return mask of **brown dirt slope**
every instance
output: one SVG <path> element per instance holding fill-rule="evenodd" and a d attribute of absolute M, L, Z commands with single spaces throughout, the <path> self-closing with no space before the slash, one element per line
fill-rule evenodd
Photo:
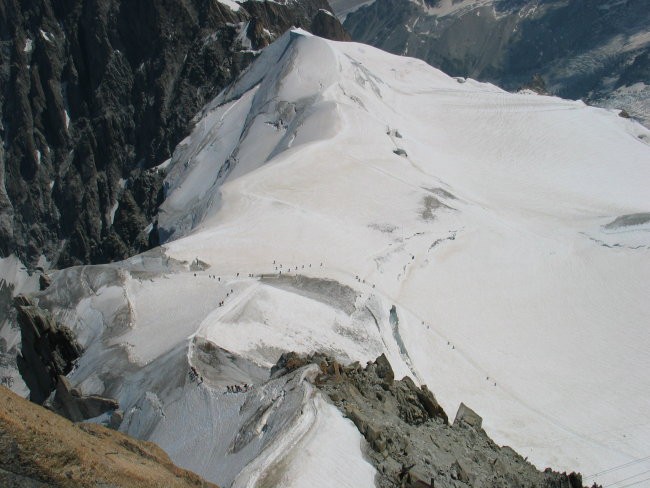
<path fill-rule="evenodd" d="M 191 472 L 176 467 L 159 447 L 152 443 L 137 440 L 115 431 L 93 424 L 75 424 L 14 394 L 4 387 L 0 387 L 0 486 L 38 487 L 43 486 L 84 487 L 216 487 Z"/>

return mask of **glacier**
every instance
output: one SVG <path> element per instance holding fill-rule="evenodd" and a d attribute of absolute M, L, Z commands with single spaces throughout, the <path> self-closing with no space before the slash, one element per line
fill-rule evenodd
<path fill-rule="evenodd" d="M 366 45 L 327 41 L 295 28 L 267 48 L 241 77 L 195 116 L 193 132 L 180 143 L 167 167 L 165 198 L 158 220 L 163 246 L 120 263 L 52 271 L 53 285 L 35 296 L 75 333 L 86 351 L 69 380 L 85 392 L 115 397 L 126 412 L 121 431 L 158 443 L 176 463 L 224 486 L 373 486 L 374 469 L 363 456 L 364 442 L 358 431 L 301 376 L 286 383 L 268 376 L 282 351 L 325 352 L 344 362 L 366 362 L 385 352 L 398 378 L 407 375 L 430 389 L 452 416 L 462 401 L 484 416 L 484 428 L 497 443 L 509 445 L 540 467 L 582 471 L 586 482 L 610 483 L 650 466 L 650 376 L 650 328 L 650 131 L 616 112 L 558 98 L 506 92 L 493 85 L 448 76 L 419 60 L 391 55 Z M 230 384 L 253 385 L 247 392 L 229 393 Z"/>

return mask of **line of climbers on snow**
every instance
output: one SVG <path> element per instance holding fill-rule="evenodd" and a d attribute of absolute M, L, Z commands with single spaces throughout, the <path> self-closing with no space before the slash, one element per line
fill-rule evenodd
<path fill-rule="evenodd" d="M 245 392 L 249 391 L 252 387 L 252 385 L 247 385 L 249 384 L 245 383 L 242 385 L 237 385 L 239 384 L 231 385 L 227 385 L 227 389 L 225 393 L 223 394 L 230 393 L 238 393 Z"/>
<path fill-rule="evenodd" d="M 253 387 L 247 383 L 242 384 L 244 385 L 237 384 L 231 385 L 227 385 L 224 394 L 231 393 L 244 393 L 249 391 Z M 190 366 L 189 376 L 191 381 L 197 381 L 198 385 L 202 384 L 204 380 L 202 376 L 198 372 L 195 366 Z"/>
<path fill-rule="evenodd" d="M 297 266 L 290 266 L 283 269 L 289 273 L 293 270 L 298 271 L 299 269 L 312 268 L 312 264 L 303 265 Z M 283 263 L 277 263 L 277 260 L 273 260 L 274 269 L 278 272 L 278 276 L 282 275 Z M 373 290 L 375 288 L 375 284 L 367 283 L 365 279 L 361 278 L 359 275 L 355 275 L 355 279 L 358 283 L 372 285 Z M 225 299 L 234 293 L 234 289 L 230 289 L 230 291 L 226 293 L 224 300 L 220 301 L 218 305 L 220 307 L 224 306 L 225 302 Z M 233 385 L 228 391 L 234 393 L 242 391 L 248 391 L 248 386 L 243 390 L 236 390 L 237 385 Z M 219 282 L 221 282 L 221 277 L 219 276 L 208 274 L 208 278 L 215 279 Z M 265 276 L 262 274 L 258 274 L 250 273 L 246 276 L 250 278 Z M 496 387 L 497 383 L 490 379 L 490 375 L 486 376 L 486 381 L 493 382 L 493 386 Z M 456 347 L 447 339 L 447 345 L 454 349 Z M 431 328 L 422 321 L 422 325 L 426 325 L 427 329 Z M 241 273 L 237 272 L 235 277 L 239 277 Z M 323 268 L 323 262 L 321 262 L 319 267 Z M 200 384 L 204 380 L 200 377 Z M 415 256 L 411 255 L 412 260 L 414 260 Z M 197 274 L 195 271 L 194 275 L 196 278 Z M 198 258 L 195 259 L 198 263 Z"/>

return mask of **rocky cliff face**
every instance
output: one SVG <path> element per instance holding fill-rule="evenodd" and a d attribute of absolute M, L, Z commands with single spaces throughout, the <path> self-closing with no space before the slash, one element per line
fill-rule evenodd
<path fill-rule="evenodd" d="M 66 327 L 57 323 L 49 311 L 38 307 L 32 300 L 24 296 L 19 296 L 14 300 L 17 311 L 17 318 L 21 331 L 21 351 L 17 359 L 17 366 L 25 382 L 30 390 L 30 398 L 33 402 L 41 404 L 45 401 L 57 384 L 59 376 L 67 375 L 73 368 L 75 361 L 82 355 L 82 350 L 71 331 Z"/>
<path fill-rule="evenodd" d="M 154 216 L 162 198 L 162 171 L 155 168 L 169 158 L 175 146 L 187 133 L 192 116 L 247 66 L 259 50 L 291 26 L 299 26 L 325 37 L 343 39 L 347 37 L 325 0 L 304 0 L 284 3 L 247 1 L 234 10 L 216 0 L 147 0 L 139 1 L 107 0 L 0 0 L 0 255 L 18 254 L 24 262 L 34 265 L 41 254 L 60 267 L 81 263 L 95 263 L 120 259 L 158 244 Z"/>
<path fill-rule="evenodd" d="M 598 105 L 623 109 L 646 124 L 650 124 L 650 39 L 649 35 L 650 11 L 644 3 L 633 0 L 613 2 L 598 1 L 534 0 L 425 0 L 417 3 L 407 0 L 378 0 L 348 15 L 344 25 L 356 41 L 365 42 L 394 53 L 420 58 L 452 75 L 493 82 L 509 90 L 517 90 L 535 79 L 543 80 L 550 93 L 572 99 L 581 98 Z M 341 12 L 356 0 L 336 3 Z"/>

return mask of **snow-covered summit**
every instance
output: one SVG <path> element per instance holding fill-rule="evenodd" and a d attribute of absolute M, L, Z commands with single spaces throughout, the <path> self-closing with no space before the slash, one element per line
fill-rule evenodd
<path fill-rule="evenodd" d="M 462 400 L 484 416 L 484 427 L 499 443 L 509 444 L 539 466 L 580 470 L 589 475 L 645 457 L 650 438 L 648 358 L 650 297 L 650 131 L 611 112 L 556 98 L 505 92 L 492 85 L 452 78 L 418 60 L 390 55 L 365 45 L 331 42 L 293 30 L 271 45 L 245 73 L 197 116 L 194 131 L 178 147 L 171 162 L 159 224 L 166 242 L 160 255 L 147 254 L 117 265 L 60 271 L 41 301 L 75 329 L 87 351 L 71 379 L 88 393 L 112 393 L 127 410 L 123 430 L 158 442 L 176 462 L 224 485 L 250 486 L 281 469 L 281 486 L 368 485 L 374 473 L 361 455 L 355 430 L 308 388 L 290 394 L 275 382 L 235 397 L 224 393 L 231 383 L 261 384 L 282 351 L 324 351 L 343 361 L 368 361 L 385 352 L 399 377 L 407 375 L 428 386 L 451 414 Z M 251 424 L 247 416 L 259 402 L 275 402 L 285 399 Z M 355 445 L 333 459 L 326 454 L 339 435 Z M 333 478 L 320 476 L 322 468 L 345 458 L 350 465 Z M 198 386 L 186 381 L 188 363 L 197 368 L 206 381 Z M 586 480 L 616 480 L 635 474 L 627 468 Z M 240 450 L 228 450 L 244 431 L 249 443 Z M 308 416 L 289 416 L 301 404 Z M 304 452 L 320 463 L 305 463 Z M 215 348 L 224 353 L 208 361 Z"/>

